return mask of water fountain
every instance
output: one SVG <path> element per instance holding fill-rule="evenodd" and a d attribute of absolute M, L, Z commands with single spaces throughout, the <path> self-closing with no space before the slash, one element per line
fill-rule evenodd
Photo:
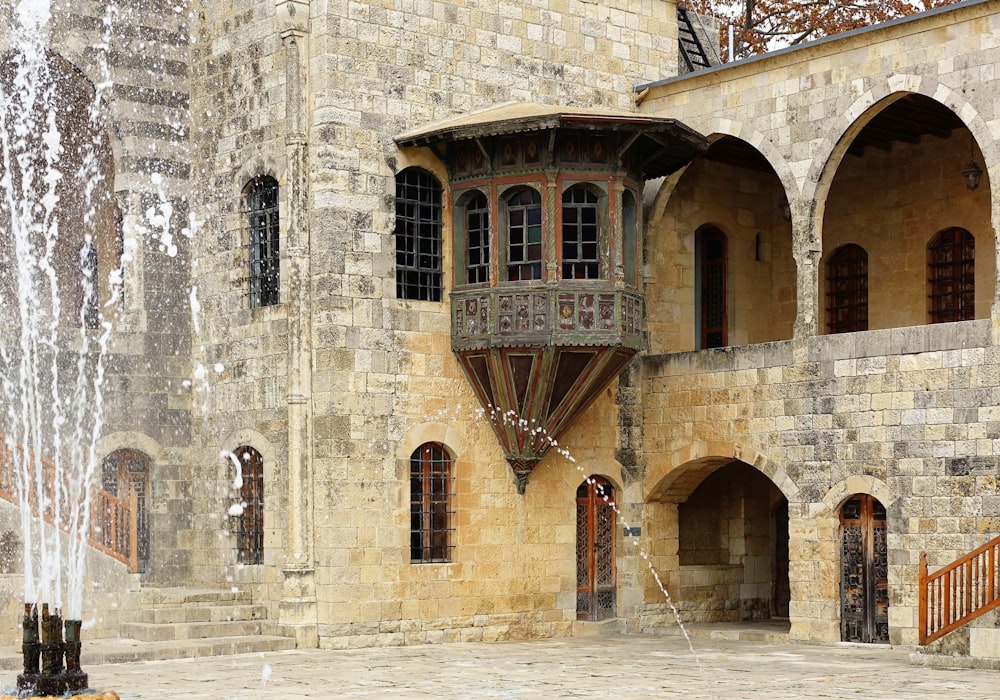
<path fill-rule="evenodd" d="M 85 554 L 91 514 L 91 485 L 95 471 L 95 443 L 101 428 L 101 380 L 109 327 L 102 317 L 100 303 L 111 294 L 101 289 L 100 273 L 108 273 L 107 244 L 100 233 L 112 210 L 108 143 L 99 117 L 105 80 L 95 85 L 75 74 L 71 66 L 47 46 L 52 8 L 48 0 L 21 0 L 14 10 L 9 45 L 15 47 L 0 56 L 0 229 L 7 234 L 0 242 L 0 378 L 4 398 L 0 455 L 5 489 L 18 497 L 24 570 L 23 671 L 17 678 L 17 695 L 67 695 L 88 689 L 88 676 L 80 667 Z"/>

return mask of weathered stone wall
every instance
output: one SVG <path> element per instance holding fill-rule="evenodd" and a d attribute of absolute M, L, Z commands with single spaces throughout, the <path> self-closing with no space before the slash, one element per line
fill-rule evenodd
<path fill-rule="evenodd" d="M 789 500 L 792 636 L 827 641 L 839 640 L 839 507 L 853 493 L 871 493 L 887 507 L 891 634 L 895 643 L 915 643 L 918 556 L 926 550 L 932 570 L 953 560 L 1000 532 L 1000 498 L 997 494 L 997 426 L 993 407 L 1000 392 L 996 369 L 998 351 L 991 345 L 989 322 L 978 321 L 835 336 L 702 353 L 690 353 L 646 358 L 645 428 L 648 455 L 647 494 L 653 495 L 700 459 L 719 457 L 742 459 L 770 477 Z M 661 570 L 675 570 L 669 541 L 676 537 L 675 519 L 659 504 L 647 512 L 644 526 L 654 539 L 663 538 Z M 656 602 L 658 592 L 649 587 L 646 601 Z"/>
<path fill-rule="evenodd" d="M 277 618 L 283 597 L 282 572 L 296 548 L 289 530 L 293 518 L 304 524 L 306 557 L 313 560 L 316 609 L 313 619 L 324 645 L 411 641 L 564 633 L 575 616 L 572 505 L 581 474 L 548 485 L 544 475 L 531 482 L 528 498 L 516 497 L 509 469 L 488 426 L 475 417 L 476 402 L 450 351 L 448 303 L 406 302 L 394 298 L 394 174 L 406 165 L 424 166 L 446 181 L 442 167 L 429 152 L 398 153 L 392 137 L 433 120 L 514 100 L 629 109 L 633 83 L 673 74 L 676 60 L 676 21 L 673 2 L 539 0 L 529 3 L 402 2 L 228 3 L 204 0 L 194 10 L 192 56 L 192 159 L 199 165 L 195 280 L 202 311 L 200 328 L 193 334 L 195 365 L 207 369 L 206 392 L 195 393 L 191 513 L 182 532 L 191 579 L 216 582 L 222 571 L 255 589 Z M 456 458 L 456 564 L 412 566 L 409 562 L 408 459 L 413 450 L 425 440 L 441 440 Z M 246 227 L 240 212 L 241 190 L 252 177 L 269 173 L 281 183 L 282 303 L 263 309 L 249 309 L 246 279 Z M 265 446 L 265 566 L 236 568 L 226 510 L 236 495 L 220 451 L 242 443 Z M 304 391 L 310 451 L 301 480 L 290 475 L 290 394 Z M 616 473 L 613 439 L 603 442 L 595 471 Z M 306 268 L 307 294 L 296 296 L 286 284 Z M 310 387 L 291 378 L 305 357 Z M 450 228 L 445 227 L 445 270 L 450 270 Z M 297 485 L 303 489 L 300 503 L 288 496 Z"/>

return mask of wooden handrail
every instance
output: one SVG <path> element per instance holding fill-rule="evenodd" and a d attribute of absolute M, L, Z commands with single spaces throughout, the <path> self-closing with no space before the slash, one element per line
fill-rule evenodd
<path fill-rule="evenodd" d="M 86 540 L 89 545 L 128 566 L 131 573 L 137 571 L 135 520 L 136 509 L 127 502 L 95 486 L 90 486 L 90 520 Z M 16 472 L 18 460 L 34 458 L 21 445 L 9 446 L 4 435 L 0 432 L 0 497 L 16 505 L 20 503 Z M 70 504 L 59 513 L 58 524 L 52 505 L 55 501 L 56 471 L 55 464 L 43 457 L 40 461 L 42 467 L 43 509 L 42 516 L 47 523 L 58 526 L 63 532 L 79 534 L 73 522 Z M 28 502 L 35 517 L 39 516 L 39 501 L 36 484 L 33 480 L 28 486 Z M 76 481 L 68 472 L 61 472 L 64 488 Z"/>
<path fill-rule="evenodd" d="M 919 644 L 926 645 L 977 618 L 989 611 L 1000 607 L 1000 537 L 997 537 L 932 574 L 928 574 L 926 553 L 921 553 L 919 575 Z"/>

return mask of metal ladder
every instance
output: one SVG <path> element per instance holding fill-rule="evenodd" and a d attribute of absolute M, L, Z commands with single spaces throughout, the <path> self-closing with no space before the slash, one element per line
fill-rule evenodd
<path fill-rule="evenodd" d="M 710 46 L 715 59 L 715 64 L 711 61 L 698 32 L 695 28 L 695 21 L 703 35 L 707 35 L 707 31 L 695 12 L 689 14 L 685 3 L 678 3 L 677 7 L 678 29 L 678 40 L 680 52 L 689 72 L 710 67 L 722 62 L 714 48 Z"/>

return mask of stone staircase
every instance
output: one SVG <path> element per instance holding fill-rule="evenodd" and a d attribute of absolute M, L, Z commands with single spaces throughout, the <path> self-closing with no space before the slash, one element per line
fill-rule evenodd
<path fill-rule="evenodd" d="M 266 619 L 267 613 L 265 606 L 253 604 L 251 593 L 245 590 L 170 588 L 144 588 L 140 591 L 140 608 L 136 621 L 123 623 L 121 627 L 121 637 L 137 642 L 135 650 L 158 651 L 156 658 L 178 658 L 272 651 L 296 648 L 295 639 L 280 635 L 277 623 Z"/>
<path fill-rule="evenodd" d="M 81 662 L 85 671 L 88 664 L 97 664 L 257 653 L 295 649 L 296 639 L 280 635 L 278 623 L 266 620 L 266 607 L 253 604 L 251 592 L 216 589 L 162 588 L 143 587 L 140 593 L 140 606 L 134 621 L 121 624 L 119 639 L 88 639 L 85 631 Z M 17 648 L 0 648 L 0 670 L 21 669 L 22 659 Z"/>

